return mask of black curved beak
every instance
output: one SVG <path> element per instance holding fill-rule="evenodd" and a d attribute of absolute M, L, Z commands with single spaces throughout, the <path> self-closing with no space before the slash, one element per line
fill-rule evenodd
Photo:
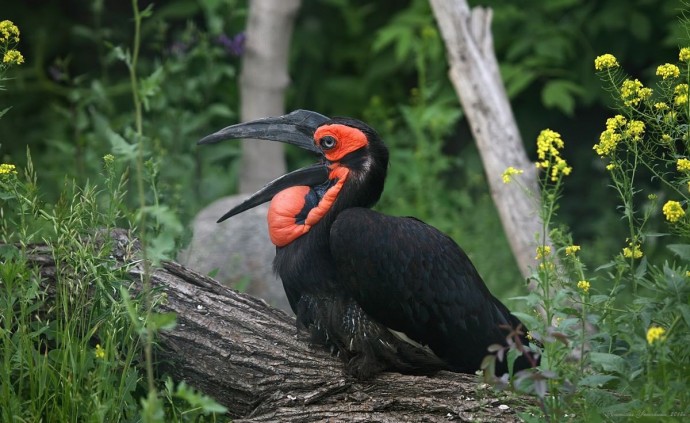
<path fill-rule="evenodd" d="M 244 138 L 269 140 L 291 144 L 316 153 L 323 154 L 314 142 L 313 135 L 317 128 L 330 119 L 315 112 L 304 110 L 297 110 L 284 116 L 264 118 L 234 125 L 224 128 L 199 140 L 197 144 L 213 144 L 224 140 Z M 235 215 L 269 201 L 279 192 L 289 187 L 299 185 L 315 186 L 327 182 L 329 173 L 326 163 L 320 163 L 293 171 L 270 182 L 246 200 L 223 215 L 217 222 L 221 222 Z"/>

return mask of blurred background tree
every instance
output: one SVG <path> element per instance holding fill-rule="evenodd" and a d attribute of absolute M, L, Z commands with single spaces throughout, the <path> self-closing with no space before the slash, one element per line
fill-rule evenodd
<path fill-rule="evenodd" d="M 448 77 L 444 49 L 427 0 L 372 2 L 362 0 L 303 0 L 294 29 L 290 63 L 291 84 L 285 109 L 306 108 L 325 114 L 357 117 L 377 128 L 392 149 L 390 176 L 379 209 L 394 215 L 415 215 L 451 235 L 465 248 L 493 291 L 503 297 L 523 291 L 524 285 L 502 233 L 473 142 Z M 567 144 L 566 157 L 574 167 L 559 213 L 559 220 L 573 229 L 576 242 L 593 246 L 582 254 L 585 262 L 618 251 L 626 230 L 613 213 L 616 203 L 607 185 L 603 165 L 592 151 L 609 111 L 609 95 L 603 90 L 592 68 L 594 56 L 607 52 L 615 54 L 623 67 L 644 82 L 652 77 L 657 65 L 675 57 L 686 36 L 679 22 L 681 4 L 643 0 L 629 2 L 570 0 L 513 2 L 488 0 L 469 2 L 494 8 L 494 40 L 501 69 L 521 132 L 531 154 L 537 134 L 546 126 L 560 132 Z M 110 152 L 125 162 L 131 146 L 118 134 L 133 123 L 127 69 L 118 58 L 127 52 L 113 46 L 130 45 L 132 19 L 129 5 L 118 1 L 30 0 L 3 6 L 0 15 L 23 28 L 21 49 L 27 62 L 13 71 L 13 89 L 0 97 L 0 109 L 13 105 L 0 124 L 0 157 L 3 162 L 23 163 L 28 145 L 40 175 L 44 198 L 55 197 L 66 176 L 84 184 L 101 173 L 101 157 Z M 183 222 L 188 222 L 198 210 L 216 198 L 236 192 L 240 145 L 226 142 L 211 149 L 198 149 L 195 143 L 202 135 L 238 120 L 238 73 L 242 52 L 247 0 L 172 0 L 156 5 L 152 17 L 144 21 L 141 75 L 148 75 L 142 88 L 146 92 L 145 131 L 153 141 L 148 156 L 159 186 L 159 201 L 175 208 Z M 286 151 L 289 168 L 303 164 L 308 158 L 293 150 Z"/>

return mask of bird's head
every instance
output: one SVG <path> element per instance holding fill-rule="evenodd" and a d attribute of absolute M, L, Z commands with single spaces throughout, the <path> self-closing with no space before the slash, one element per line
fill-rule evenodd
<path fill-rule="evenodd" d="M 374 130 L 359 120 L 348 118 L 328 118 L 317 113 L 305 110 L 297 110 L 287 115 L 260 119 L 227 127 L 201 139 L 198 144 L 210 144 L 229 139 L 247 138 L 277 141 L 295 145 L 318 154 L 321 159 L 319 163 L 293 171 L 272 181 L 242 203 L 232 209 L 220 218 L 219 222 L 271 200 L 268 217 L 270 238 L 276 246 L 284 246 L 306 233 L 326 216 L 333 216 L 339 211 L 349 207 L 371 207 L 377 202 L 382 192 L 388 164 L 388 151 L 383 142 Z"/>

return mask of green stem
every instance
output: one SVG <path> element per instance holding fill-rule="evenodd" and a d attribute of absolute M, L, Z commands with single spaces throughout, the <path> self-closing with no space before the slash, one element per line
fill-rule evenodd
<path fill-rule="evenodd" d="M 147 251 L 147 237 L 146 204 L 144 184 L 144 148 L 142 102 L 139 94 L 137 72 L 136 74 L 141 38 L 141 27 L 142 17 L 136 0 L 132 0 L 135 28 L 132 57 L 129 66 L 129 71 L 133 102 L 135 109 L 135 132 L 138 145 L 138 151 L 136 163 L 136 179 L 140 209 L 139 220 L 138 224 L 139 228 L 143 265 L 143 299 L 146 316 L 145 323 L 146 332 L 144 345 L 145 365 L 149 392 L 153 392 L 155 389 L 152 359 L 152 342 L 153 332 L 149 323 L 151 311 L 150 286 L 151 271 Z"/>

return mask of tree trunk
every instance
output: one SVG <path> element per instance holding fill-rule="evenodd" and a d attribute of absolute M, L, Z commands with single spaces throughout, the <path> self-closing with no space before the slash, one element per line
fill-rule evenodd
<path fill-rule="evenodd" d="M 230 416 L 237 422 L 376 421 L 380 422 L 423 421 L 520 421 L 515 412 L 523 410 L 529 399 L 499 394 L 472 375 L 440 372 L 433 377 L 403 375 L 395 373 L 385 373 L 367 381 L 354 380 L 343 373 L 343 365 L 339 358 L 330 355 L 320 347 L 312 347 L 305 340 L 305 335 L 297 331 L 294 318 L 256 298 L 232 290 L 210 279 L 173 262 L 166 262 L 152 274 L 152 286 L 166 294 L 156 311 L 177 313 L 177 327 L 157 334 L 157 371 L 171 376 L 178 381 L 184 380 L 228 407 Z M 111 234 L 115 241 L 112 255 L 127 265 L 136 289 L 140 289 L 143 270 L 140 260 L 131 254 L 133 244 L 126 231 L 118 230 Z M 52 252 L 45 246 L 33 247 L 29 260 L 38 266 L 47 285 L 54 283 L 55 270 Z"/>
<path fill-rule="evenodd" d="M 430 0 L 434 13 L 447 48 L 447 54 L 450 67 L 449 74 L 469 123 L 481 156 L 493 199 L 496 205 L 506 234 L 523 276 L 527 277 L 536 266 L 535 253 L 537 233 L 544 237 L 537 204 L 539 189 L 535 164 L 529 161 L 500 76 L 497 60 L 495 56 L 490 28 L 492 14 L 490 9 L 476 7 L 471 10 L 465 0 Z M 519 177 L 521 183 L 531 194 L 525 192 L 514 184 L 505 184 L 502 180 L 502 174 L 509 165 L 525 171 Z"/>
<path fill-rule="evenodd" d="M 300 5 L 300 0 L 251 0 L 246 31 L 246 45 L 242 63 L 241 86 L 241 117 L 244 122 L 268 116 L 284 115 L 284 92 L 289 83 L 288 69 L 288 54 L 295 15 Z M 242 145 L 243 150 L 242 163 L 242 172 L 239 185 L 240 192 L 245 193 L 255 192 L 268 182 L 286 172 L 286 168 L 282 144 L 251 140 L 243 140 Z"/>

